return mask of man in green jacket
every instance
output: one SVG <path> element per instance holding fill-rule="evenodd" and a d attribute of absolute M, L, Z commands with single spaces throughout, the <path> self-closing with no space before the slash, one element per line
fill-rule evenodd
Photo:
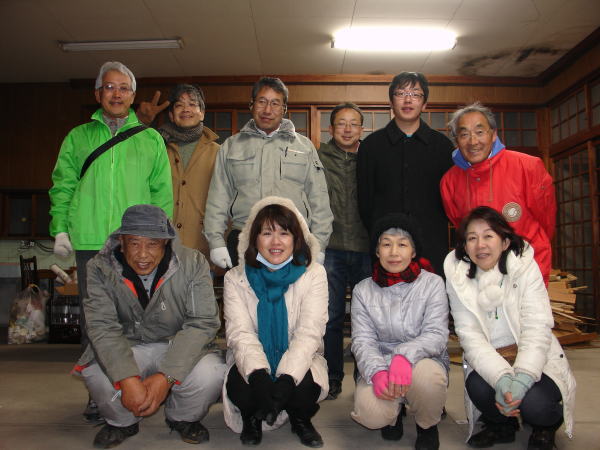
<path fill-rule="evenodd" d="M 167 425 L 178 432 L 186 443 L 199 443 L 209 439 L 208 430 L 199 422 L 218 398 L 222 389 L 226 366 L 213 341 L 220 326 L 220 320 L 207 261 L 199 251 L 182 246 L 178 241 L 174 229 L 162 209 L 152 205 L 135 205 L 125 210 L 120 228 L 109 236 L 103 248 L 88 264 L 88 296 L 83 300 L 90 343 L 75 368 L 82 375 L 86 385 L 107 423 L 96 435 L 94 445 L 101 448 L 112 448 L 139 431 L 139 420 L 155 413 L 165 399 L 165 413 Z"/>
<path fill-rule="evenodd" d="M 55 237 L 54 253 L 64 258 L 75 250 L 80 302 L 86 295 L 86 264 L 103 245 L 108 235 L 118 227 L 122 215 L 126 208 L 134 204 L 147 203 L 161 207 L 168 216 L 172 215 L 173 201 L 170 166 L 162 137 L 154 129 L 146 129 L 107 150 L 91 164 L 84 176 L 80 179 L 81 170 L 87 158 L 94 150 L 114 136 L 141 124 L 130 107 L 135 97 L 136 81 L 132 72 L 120 62 L 110 61 L 102 64 L 95 85 L 95 98 L 101 106 L 92 116 L 92 121 L 72 129 L 64 140 L 52 175 L 53 185 L 49 192 L 51 203 L 50 235 Z M 99 421 L 94 405 L 90 404 L 83 415 L 90 421 Z M 82 348 L 87 345 L 84 313 L 80 317 L 81 338 Z"/>
<path fill-rule="evenodd" d="M 358 210 L 356 173 L 357 157 L 363 126 L 363 113 L 354 103 L 342 103 L 331 111 L 329 132 L 334 137 L 327 143 L 321 143 L 319 150 L 320 159 L 324 166 L 331 208 L 334 216 L 333 229 L 325 255 L 324 265 L 327 272 L 329 291 L 329 316 L 324 339 L 325 351 L 329 375 L 329 399 L 335 399 L 341 393 L 344 374 L 343 365 L 343 327 L 346 310 L 346 289 L 355 285 L 371 274 L 371 265 L 369 253 L 369 241 L 367 232 L 361 222 Z"/>

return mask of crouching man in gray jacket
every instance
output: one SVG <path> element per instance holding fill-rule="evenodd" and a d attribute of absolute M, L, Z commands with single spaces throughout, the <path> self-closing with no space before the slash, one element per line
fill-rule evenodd
<path fill-rule="evenodd" d="M 95 435 L 94 446 L 102 448 L 112 448 L 138 432 L 138 422 L 144 417 L 154 414 L 165 400 L 166 424 L 178 431 L 185 442 L 198 443 L 209 439 L 208 430 L 199 422 L 218 398 L 224 381 L 225 366 L 221 355 L 212 350 L 215 335 L 220 325 L 218 307 L 215 300 L 207 260 L 197 251 L 181 246 L 163 210 L 153 205 L 134 205 L 125 210 L 120 228 L 110 235 L 101 251 L 88 264 L 88 295 L 83 301 L 90 343 L 75 369 L 81 373 L 92 398 L 96 401 L 107 424 Z"/>

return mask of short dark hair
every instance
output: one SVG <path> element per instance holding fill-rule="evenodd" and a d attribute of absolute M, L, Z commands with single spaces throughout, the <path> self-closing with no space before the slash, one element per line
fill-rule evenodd
<path fill-rule="evenodd" d="M 286 207 L 278 204 L 270 204 L 261 209 L 257 214 L 250 228 L 248 246 L 244 255 L 245 263 L 255 268 L 259 268 L 260 264 L 256 259 L 258 252 L 256 244 L 257 239 L 262 229 L 263 224 L 267 223 L 271 225 L 276 223 L 282 228 L 292 234 L 294 243 L 292 264 L 309 266 L 311 262 L 311 253 L 310 248 L 305 238 L 299 221 L 295 213 Z"/>
<path fill-rule="evenodd" d="M 475 278 L 477 267 L 470 259 L 466 251 L 466 234 L 469 224 L 475 220 L 484 220 L 492 230 L 503 240 L 508 239 L 510 244 L 507 249 L 502 252 L 498 264 L 499 269 L 502 274 L 507 274 L 506 263 L 509 251 L 513 251 L 518 256 L 522 256 L 525 244 L 523 238 L 515 232 L 511 226 L 499 212 L 492 208 L 485 206 L 481 206 L 473 209 L 462 221 L 457 231 L 457 239 L 455 253 L 456 259 L 470 263 L 469 271 L 467 275 L 470 278 Z"/>
<path fill-rule="evenodd" d="M 424 94 L 424 102 L 427 102 L 429 93 L 429 84 L 426 78 L 423 73 L 417 72 L 402 72 L 394 77 L 389 87 L 389 98 L 391 103 L 393 101 L 394 93 L 398 88 L 403 88 L 407 86 L 415 86 L 418 82 Z"/>
<path fill-rule="evenodd" d="M 272 89 L 277 92 L 282 94 L 284 98 L 284 104 L 288 104 L 288 90 L 284 83 L 278 78 L 274 77 L 262 77 L 255 83 L 253 87 L 252 92 L 251 102 L 254 102 L 258 93 L 262 88 L 267 87 Z"/>
<path fill-rule="evenodd" d="M 205 96 L 202 90 L 199 86 L 190 84 L 176 84 L 171 91 L 168 99 L 170 103 L 168 108 L 169 112 L 173 110 L 175 104 L 183 94 L 187 93 L 191 98 L 196 100 L 200 107 L 201 111 L 205 111 Z"/>
<path fill-rule="evenodd" d="M 335 108 L 331 111 L 330 120 L 330 125 L 334 126 L 335 117 L 341 110 L 348 109 L 352 109 L 356 111 L 360 115 L 361 125 L 362 125 L 364 121 L 364 117 L 362 112 L 360 108 L 355 104 L 350 102 L 346 102 L 338 105 L 334 107 Z"/>

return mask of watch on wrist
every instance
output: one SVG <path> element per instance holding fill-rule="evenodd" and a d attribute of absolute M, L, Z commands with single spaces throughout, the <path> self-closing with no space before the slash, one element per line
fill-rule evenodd
<path fill-rule="evenodd" d="M 177 380 L 173 377 L 169 375 L 165 374 L 162 375 L 164 375 L 166 379 L 168 384 L 171 385 L 175 384 Z"/>

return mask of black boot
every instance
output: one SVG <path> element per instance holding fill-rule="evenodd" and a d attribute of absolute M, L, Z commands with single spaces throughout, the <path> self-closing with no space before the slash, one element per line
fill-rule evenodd
<path fill-rule="evenodd" d="M 86 422 L 93 425 L 97 425 L 105 423 L 105 421 L 101 414 L 97 405 L 95 401 L 89 395 L 88 402 L 85 409 L 83 413 L 84 418 Z"/>
<path fill-rule="evenodd" d="M 202 425 L 200 421 L 191 422 L 181 421 L 174 421 L 166 419 L 167 424 L 171 430 L 176 430 L 180 435 L 182 440 L 187 443 L 194 444 L 198 444 L 209 440 L 209 431 Z"/>
<path fill-rule="evenodd" d="M 260 444 L 262 439 L 262 421 L 258 419 L 253 415 L 242 415 L 243 423 L 243 427 L 240 439 L 243 445 L 251 446 L 255 446 Z"/>
<path fill-rule="evenodd" d="M 328 395 L 326 399 L 327 400 L 333 400 L 337 398 L 342 391 L 342 382 L 341 380 L 333 379 L 329 379 L 329 388 Z"/>
<path fill-rule="evenodd" d="M 552 450 L 555 445 L 555 436 L 556 430 L 563 424 L 563 420 L 561 417 L 560 421 L 553 426 L 547 427 L 542 427 L 532 426 L 533 429 L 528 441 L 528 450 Z"/>
<path fill-rule="evenodd" d="M 518 420 L 512 416 L 507 422 L 499 423 L 488 422 L 484 423 L 483 429 L 478 433 L 472 436 L 467 442 L 470 447 L 477 448 L 487 448 L 492 446 L 497 443 L 510 443 L 515 441 L 515 432 L 519 429 Z"/>
<path fill-rule="evenodd" d="M 397 441 L 401 439 L 403 435 L 402 411 L 400 411 L 397 417 L 395 425 L 389 425 L 384 427 L 380 429 L 381 436 L 384 440 Z"/>
<path fill-rule="evenodd" d="M 297 434 L 300 439 L 300 442 L 304 445 L 313 448 L 318 448 L 323 446 L 323 439 L 314 427 L 309 419 L 296 417 L 290 414 L 289 417 L 291 425 L 291 429 L 293 433 Z"/>
<path fill-rule="evenodd" d="M 121 444 L 126 439 L 138 433 L 139 429 L 138 422 L 132 425 L 124 427 L 119 427 L 108 424 L 104 425 L 96 435 L 93 444 L 96 448 L 102 448 L 106 449 L 115 447 Z"/>
<path fill-rule="evenodd" d="M 434 425 L 426 429 L 421 428 L 417 423 L 416 427 L 417 431 L 417 438 L 415 444 L 415 450 L 439 450 L 439 435 L 437 425 Z"/>

